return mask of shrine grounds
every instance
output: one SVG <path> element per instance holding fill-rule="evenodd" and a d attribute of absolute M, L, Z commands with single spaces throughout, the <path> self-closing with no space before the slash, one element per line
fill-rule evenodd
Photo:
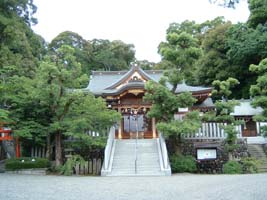
<path fill-rule="evenodd" d="M 82 200 L 86 199 L 91 200 L 163 200 L 226 200 L 267 200 L 267 174 L 233 175 L 204 175 L 182 174 L 175 175 L 168 177 L 104 177 L 74 176 L 70 177 L 62 176 L 45 176 L 23 175 L 0 174 L 0 199 L 3 200 L 76 200 Z"/>

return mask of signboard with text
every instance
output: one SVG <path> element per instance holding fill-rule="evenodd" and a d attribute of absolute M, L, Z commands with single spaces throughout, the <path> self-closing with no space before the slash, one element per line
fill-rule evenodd
<path fill-rule="evenodd" d="M 197 148 L 197 159 L 200 160 L 206 160 L 217 159 L 217 150 L 216 148 L 208 149 L 203 148 L 199 148 L 198 150 Z"/>

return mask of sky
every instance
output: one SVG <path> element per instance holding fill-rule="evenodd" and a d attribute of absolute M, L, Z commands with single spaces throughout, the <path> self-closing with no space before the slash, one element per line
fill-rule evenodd
<path fill-rule="evenodd" d="M 77 33 L 87 40 L 97 39 L 120 40 L 128 44 L 134 44 L 136 53 L 137 60 L 147 60 L 151 62 L 156 62 L 160 61 L 160 56 L 157 52 L 159 43 L 165 40 L 166 34 L 166 30 L 169 26 L 169 24 L 175 22 L 180 23 L 186 20 L 193 20 L 200 24 L 207 20 L 211 20 L 219 16 L 224 16 L 226 20 L 230 20 L 234 23 L 247 21 L 249 14 L 248 6 L 245 0 L 241 0 L 241 3 L 237 5 L 236 9 L 225 8 L 209 3 L 209 0 L 34 0 L 34 4 L 39 8 L 35 16 L 38 20 L 38 24 L 33 26 L 33 30 L 44 38 L 48 43 L 59 34 L 64 31 L 71 31 Z"/>

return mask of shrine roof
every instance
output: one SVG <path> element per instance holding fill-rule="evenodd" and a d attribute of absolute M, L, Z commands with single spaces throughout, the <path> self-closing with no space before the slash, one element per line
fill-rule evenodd
<path fill-rule="evenodd" d="M 248 99 L 244 100 L 240 100 L 240 105 L 236 106 L 235 105 L 234 112 L 229 115 L 236 116 L 252 116 L 261 114 L 263 111 L 263 109 L 259 107 L 255 108 L 252 107 L 251 102 L 253 100 Z"/>
<path fill-rule="evenodd" d="M 204 100 L 204 101 L 197 105 L 193 105 L 196 107 L 203 108 L 214 108 L 215 106 L 211 98 L 209 97 Z"/>
<path fill-rule="evenodd" d="M 150 80 L 158 82 L 163 75 L 163 70 L 144 70 L 137 66 L 133 66 L 129 71 L 123 70 L 125 71 L 93 71 L 88 85 L 83 91 L 89 91 L 96 95 L 115 94 L 124 89 L 128 87 L 144 87 L 145 82 Z M 178 85 L 175 93 L 179 93 L 188 91 L 195 94 L 202 93 L 209 93 L 211 90 L 211 88 L 195 86 L 189 86 L 184 82 Z M 129 81 L 129 78 L 135 74 L 133 73 L 138 73 L 142 77 L 143 81 L 138 82 L 138 81 L 134 83 Z M 169 89 L 171 89 L 170 83 L 168 85 Z"/>
<path fill-rule="evenodd" d="M 190 86 L 185 83 L 185 81 L 182 82 L 184 83 L 179 84 L 176 89 L 175 92 L 175 93 L 179 94 L 178 93 L 186 92 L 199 93 L 210 93 L 212 89 L 213 88 L 208 87 L 194 86 Z"/>

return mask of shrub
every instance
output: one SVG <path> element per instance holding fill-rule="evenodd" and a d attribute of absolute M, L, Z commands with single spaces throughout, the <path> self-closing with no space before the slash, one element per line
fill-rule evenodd
<path fill-rule="evenodd" d="M 16 158 L 8 159 L 6 162 L 5 166 L 7 170 L 15 170 L 24 169 L 41 168 L 47 168 L 49 165 L 49 161 L 47 159 L 43 158 L 38 158 L 26 157 L 22 157 L 20 158 Z"/>
<path fill-rule="evenodd" d="M 241 174 L 242 172 L 242 168 L 241 164 L 236 161 L 230 161 L 226 162 L 223 166 L 223 173 L 226 174 Z"/>
<path fill-rule="evenodd" d="M 81 167 L 85 165 L 85 160 L 79 155 L 74 155 L 67 159 L 67 160 L 64 165 L 59 169 L 61 170 L 59 170 L 61 174 L 69 176 L 72 175 L 75 169 L 75 167 L 77 164 L 81 165 Z"/>
<path fill-rule="evenodd" d="M 243 168 L 243 172 L 246 173 L 257 173 L 258 171 L 259 165 L 260 167 L 261 162 L 255 158 L 251 157 L 245 157 L 247 158 L 242 158 L 240 162 L 241 162 Z"/>
<path fill-rule="evenodd" d="M 189 172 L 196 172 L 197 169 L 196 164 L 194 157 L 190 156 L 176 155 L 174 155 L 170 157 L 171 166 L 172 172 L 176 173 Z"/>

